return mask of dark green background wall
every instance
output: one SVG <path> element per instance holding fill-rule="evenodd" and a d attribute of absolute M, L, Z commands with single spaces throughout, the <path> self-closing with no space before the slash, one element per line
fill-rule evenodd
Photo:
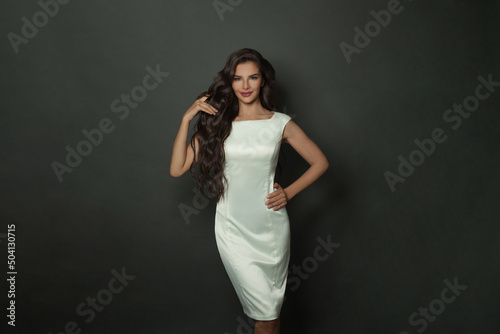
<path fill-rule="evenodd" d="M 215 202 L 197 197 L 190 174 L 174 179 L 169 174 L 171 150 L 182 116 L 197 95 L 206 89 L 231 52 L 242 47 L 256 48 L 275 66 L 282 108 L 322 149 L 330 161 L 330 170 L 317 182 L 287 203 L 292 229 L 292 251 L 290 283 L 282 313 L 282 333 L 394 333 L 498 333 L 499 287 L 499 130 L 500 75 L 498 38 L 500 7 L 496 1 L 318 1 L 158 1 L 7 1 L 1 4 L 1 117 L 2 187 L 0 244 L 2 268 L 1 316 L 5 333 L 249 333 L 249 326 L 218 255 L 213 232 Z M 8 225 L 16 225 L 16 327 L 7 326 L 8 289 L 7 278 Z M 292 183 L 309 165 L 288 145 L 283 186 Z M 66 161 L 68 150 L 79 150 L 87 156 Z M 85 144 L 87 130 L 95 144 Z M 315 250 L 330 241 L 332 249 Z M 479 77 L 493 82 L 485 87 Z M 425 143 L 423 154 L 416 141 Z"/>

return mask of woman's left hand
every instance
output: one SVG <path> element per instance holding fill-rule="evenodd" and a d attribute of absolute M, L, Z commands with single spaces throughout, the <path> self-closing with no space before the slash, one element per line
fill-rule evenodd
<path fill-rule="evenodd" d="M 267 208 L 273 208 L 273 212 L 280 209 L 286 205 L 288 200 L 286 194 L 284 190 L 278 183 L 274 183 L 274 188 L 278 189 L 274 191 L 267 196 L 268 200 L 264 203 L 267 205 Z"/>

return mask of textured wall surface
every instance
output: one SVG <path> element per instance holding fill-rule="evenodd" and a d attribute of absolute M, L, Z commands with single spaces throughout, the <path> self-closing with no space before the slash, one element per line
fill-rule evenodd
<path fill-rule="evenodd" d="M 288 113 L 329 158 L 330 168 L 320 180 L 292 199 L 287 206 L 292 228 L 292 254 L 288 289 L 282 312 L 282 333 L 402 334 L 425 333 L 454 334 L 499 333 L 499 201 L 500 197 L 499 156 L 500 55 L 498 41 L 500 7 L 496 1 L 408 0 L 371 1 L 155 0 L 132 1 L 7 0 L 2 3 L 1 20 L 1 153 L 2 189 L 0 238 L 2 333 L 144 333 L 249 334 L 252 322 L 243 313 L 218 254 L 213 229 L 216 203 L 193 192 L 195 185 L 189 173 L 177 179 L 168 175 L 172 147 L 183 113 L 210 84 L 232 51 L 247 47 L 256 49 L 275 66 L 282 112 Z M 309 168 L 307 162 L 286 144 L 283 186 L 287 186 Z"/>

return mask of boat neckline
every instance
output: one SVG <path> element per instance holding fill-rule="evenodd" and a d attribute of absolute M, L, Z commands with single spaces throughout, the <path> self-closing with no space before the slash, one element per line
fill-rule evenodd
<path fill-rule="evenodd" d="M 236 123 L 243 122 L 260 121 L 265 121 L 273 119 L 276 113 L 276 112 L 273 111 L 273 114 L 270 118 L 266 119 L 262 119 L 248 120 L 234 121 L 234 120 L 231 122 Z"/>

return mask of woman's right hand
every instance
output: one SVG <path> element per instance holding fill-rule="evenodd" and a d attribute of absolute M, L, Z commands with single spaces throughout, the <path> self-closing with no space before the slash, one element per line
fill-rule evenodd
<path fill-rule="evenodd" d="M 212 115 L 216 115 L 219 111 L 209 104 L 205 102 L 206 100 L 209 96 L 206 95 L 195 101 L 193 105 L 186 111 L 183 117 L 184 118 L 190 121 L 197 115 L 199 111 L 203 111 L 204 112 Z"/>

